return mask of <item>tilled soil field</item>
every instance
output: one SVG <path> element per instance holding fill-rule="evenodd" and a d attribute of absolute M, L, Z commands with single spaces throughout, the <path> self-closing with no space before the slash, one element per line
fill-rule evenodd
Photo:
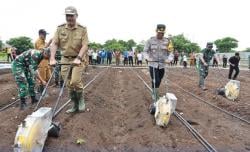
<path fill-rule="evenodd" d="M 147 69 L 119 69 L 109 68 L 105 69 L 97 68 L 89 68 L 88 74 L 84 74 L 83 78 L 85 82 L 90 81 L 98 72 L 103 71 L 99 77 L 85 90 L 86 107 L 90 110 L 83 113 L 78 113 L 71 115 L 65 113 L 66 109 L 70 107 L 70 105 L 65 108 L 54 120 L 61 123 L 62 127 L 59 138 L 48 138 L 44 148 L 44 152 L 65 151 L 79 152 L 82 151 L 165 151 L 201 152 L 206 150 L 203 147 L 190 133 L 175 116 L 171 116 L 171 120 L 167 128 L 161 128 L 155 125 L 153 117 L 149 114 L 148 109 L 151 99 L 151 94 L 141 81 L 134 73 L 138 73 L 150 85 L 149 73 Z M 241 91 L 239 99 L 235 102 L 230 101 L 223 97 L 215 95 L 214 91 L 222 82 L 226 83 L 228 81 L 226 77 L 228 71 L 222 70 L 221 74 L 226 75 L 219 83 L 218 79 L 219 75 L 215 69 L 210 69 L 210 73 L 206 82 L 209 90 L 204 92 L 197 87 L 198 81 L 197 73 L 192 69 L 169 68 L 160 89 L 161 95 L 166 94 L 166 86 L 165 82 L 166 78 L 173 83 L 168 83 L 168 92 L 174 93 L 178 99 L 176 111 L 182 114 L 182 116 L 192 124 L 194 128 L 198 130 L 203 137 L 219 151 L 223 152 L 225 151 L 229 152 L 233 151 L 240 152 L 250 151 L 250 125 L 210 107 L 204 103 L 184 92 L 177 86 L 195 94 L 204 99 L 222 108 L 238 115 L 250 121 L 249 93 L 250 91 L 249 86 L 250 78 L 248 78 L 249 73 L 245 72 L 241 73 L 243 77 L 239 77 L 241 84 Z M 12 147 L 17 127 L 21 122 L 32 110 L 31 106 L 25 111 L 19 111 L 18 104 L 0 113 L 0 136 L 0 151 L 12 151 Z M 53 87 L 49 89 L 49 96 L 42 105 L 45 106 L 52 106 L 56 100 L 59 89 Z M 1 104 L 7 100 L 13 97 L 9 94 L 4 93 L 4 101 L 1 98 Z M 66 92 L 62 99 L 62 104 L 69 99 Z M 79 139 L 85 140 L 82 144 L 75 143 Z M 9 77 L 10 84 L 14 84 L 13 79 Z"/>

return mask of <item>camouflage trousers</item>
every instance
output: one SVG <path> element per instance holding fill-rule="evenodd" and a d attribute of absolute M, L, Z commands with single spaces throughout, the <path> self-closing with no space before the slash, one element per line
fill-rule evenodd
<path fill-rule="evenodd" d="M 16 61 L 12 62 L 12 72 L 15 78 L 16 84 L 17 82 L 19 97 L 22 98 L 26 97 L 29 92 L 30 97 L 31 96 L 35 96 L 35 89 L 34 91 L 35 85 L 35 79 L 29 71 L 28 69 L 22 66 L 18 65 L 17 66 L 15 62 Z"/>
<path fill-rule="evenodd" d="M 206 77 L 207 77 L 209 68 L 207 67 L 209 66 L 200 65 L 199 70 L 199 86 L 204 86 L 204 82 Z"/>
<path fill-rule="evenodd" d="M 61 74 L 61 66 L 59 65 L 60 66 L 55 66 L 55 70 L 54 68 L 55 72 L 54 77 L 56 82 L 58 82 L 62 79 Z"/>

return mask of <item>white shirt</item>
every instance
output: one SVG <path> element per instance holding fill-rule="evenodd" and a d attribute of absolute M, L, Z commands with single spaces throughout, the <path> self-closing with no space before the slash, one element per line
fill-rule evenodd
<path fill-rule="evenodd" d="M 187 62 L 187 58 L 185 54 L 183 57 L 183 61 Z"/>
<path fill-rule="evenodd" d="M 93 52 L 93 50 L 89 49 L 88 52 L 88 56 L 91 56 Z"/>
<path fill-rule="evenodd" d="M 141 53 L 138 53 L 137 55 L 138 61 L 142 61 L 143 57 Z"/>
<path fill-rule="evenodd" d="M 128 56 L 132 56 L 132 58 L 134 54 L 133 51 L 129 51 L 128 54 Z"/>
<path fill-rule="evenodd" d="M 98 56 L 97 52 L 93 52 L 92 55 L 92 59 L 96 60 L 97 58 L 97 54 Z"/>

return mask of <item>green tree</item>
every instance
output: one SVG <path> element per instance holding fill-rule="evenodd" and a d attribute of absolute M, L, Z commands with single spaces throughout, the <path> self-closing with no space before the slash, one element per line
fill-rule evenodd
<path fill-rule="evenodd" d="M 3 43 L 1 39 L 0 41 L 0 50 L 4 49 L 3 48 Z"/>
<path fill-rule="evenodd" d="M 17 48 L 17 54 L 21 54 L 20 53 L 28 50 L 33 48 L 33 44 L 31 38 L 23 36 L 20 37 L 12 38 L 6 42 L 8 44 L 16 48 Z"/>
<path fill-rule="evenodd" d="M 242 51 L 245 52 L 250 52 L 250 47 L 249 47 L 244 50 Z"/>
<path fill-rule="evenodd" d="M 139 44 L 137 45 L 136 46 L 136 50 L 142 52 L 144 48 L 144 45 L 140 44 Z"/>
<path fill-rule="evenodd" d="M 232 49 L 239 47 L 238 46 L 238 40 L 234 39 L 236 38 L 228 37 L 224 37 L 226 38 L 219 39 L 214 42 L 219 52 L 223 53 L 226 52 L 234 52 L 236 51 Z"/>
<path fill-rule="evenodd" d="M 116 50 L 117 49 L 123 51 L 125 48 L 126 50 L 125 44 L 126 42 L 122 40 L 117 41 L 116 39 L 111 39 L 113 40 L 107 40 L 104 45 L 104 48 L 108 50 Z"/>
<path fill-rule="evenodd" d="M 132 48 L 136 46 L 136 42 L 132 39 L 131 39 L 127 41 L 127 48 L 128 50 L 132 50 Z"/>
<path fill-rule="evenodd" d="M 187 53 L 194 52 L 200 52 L 201 49 L 200 48 L 198 44 L 196 43 L 194 43 L 187 39 L 183 34 L 178 34 L 180 35 L 173 36 L 172 39 L 174 47 L 174 49 L 179 51 L 183 51 Z"/>
<path fill-rule="evenodd" d="M 107 40 L 104 45 L 104 48 L 110 50 L 114 50 L 118 49 L 122 51 L 126 50 L 130 50 L 134 47 L 136 46 L 136 42 L 132 39 L 128 40 L 129 41 L 119 40 L 113 39 L 111 40 Z"/>
<path fill-rule="evenodd" d="M 103 48 L 102 44 L 93 42 L 90 42 L 89 44 L 89 48 L 94 49 L 99 49 Z"/>

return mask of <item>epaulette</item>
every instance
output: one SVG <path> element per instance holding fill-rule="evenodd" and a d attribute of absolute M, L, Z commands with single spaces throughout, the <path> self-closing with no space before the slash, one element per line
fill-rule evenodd
<path fill-rule="evenodd" d="M 81 25 L 82 24 L 76 24 L 80 27 L 86 29 L 86 27 Z"/>
<path fill-rule="evenodd" d="M 170 39 L 166 37 L 163 37 L 164 40 L 168 40 L 169 42 Z"/>
<path fill-rule="evenodd" d="M 151 39 L 149 40 L 157 38 L 154 36 L 149 38 Z"/>
<path fill-rule="evenodd" d="M 66 25 L 66 23 L 62 24 L 57 27 L 61 27 Z"/>

